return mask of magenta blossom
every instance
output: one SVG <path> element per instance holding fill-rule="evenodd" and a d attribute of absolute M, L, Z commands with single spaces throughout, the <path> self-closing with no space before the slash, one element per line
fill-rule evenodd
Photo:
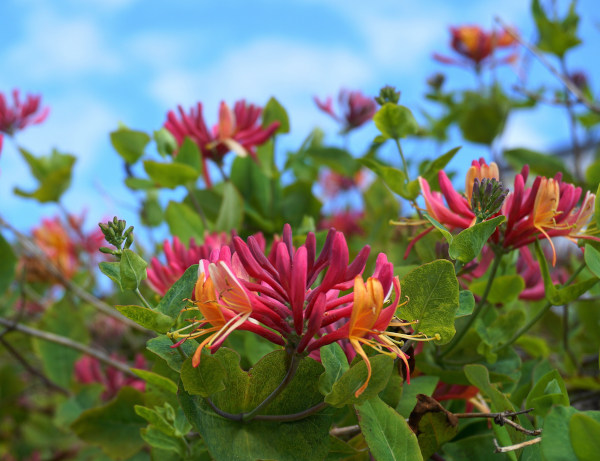
<path fill-rule="evenodd" d="M 122 387 L 129 386 L 141 391 L 145 391 L 145 382 L 140 379 L 125 375 L 122 371 L 112 366 L 107 366 L 104 372 L 102 369 L 99 360 L 94 357 L 87 356 L 83 356 L 76 362 L 74 367 L 75 377 L 77 381 L 83 384 L 99 383 L 103 385 L 105 389 L 102 395 L 103 400 L 108 400 L 114 397 Z M 137 354 L 135 360 L 135 367 L 143 369 L 147 367 L 146 361 L 141 354 Z M 125 361 L 121 358 L 113 355 L 113 359 L 123 362 Z"/>
<path fill-rule="evenodd" d="M 319 223 L 318 228 L 321 229 L 327 229 L 333 227 L 337 229 L 345 235 L 349 236 L 353 235 L 357 236 L 364 235 L 365 232 L 360 222 L 364 219 L 364 212 L 357 210 L 348 210 L 335 213 L 330 216 L 323 217 Z"/>
<path fill-rule="evenodd" d="M 10 136 L 30 125 L 42 123 L 47 117 L 49 113 L 49 108 L 40 109 L 41 101 L 41 96 L 27 95 L 25 101 L 20 101 L 19 90 L 16 89 L 12 91 L 13 105 L 11 106 L 7 103 L 7 99 L 3 93 L 0 93 L 0 131 Z"/>
<path fill-rule="evenodd" d="M 266 128 L 260 124 L 259 119 L 263 108 L 247 103 L 243 100 L 235 102 L 233 111 L 222 101 L 219 110 L 219 121 L 211 130 L 207 128 L 202 111 L 203 107 L 200 102 L 186 114 L 182 106 L 178 106 L 179 116 L 173 111 L 169 111 L 164 127 L 171 132 L 180 147 L 186 137 L 191 138 L 198 146 L 202 154 L 204 179 L 208 188 L 212 185 L 207 166 L 207 160 L 209 159 L 221 165 L 224 155 L 231 151 L 241 156 L 249 155 L 256 160 L 255 147 L 265 143 L 275 132 L 281 123 L 274 121 Z"/>
<path fill-rule="evenodd" d="M 328 97 L 324 103 L 315 96 L 314 101 L 321 110 L 329 115 L 335 120 L 343 125 L 342 132 L 346 133 L 354 129 L 359 127 L 372 119 L 376 111 L 376 104 L 373 99 L 365 96 L 359 91 L 350 91 L 343 89 L 339 91 L 338 100 L 338 104 L 342 113 L 339 115 L 334 112 L 332 98 Z"/>
<path fill-rule="evenodd" d="M 198 245 L 192 237 L 189 243 L 189 249 L 182 244 L 178 237 L 173 238 L 172 243 L 168 240 L 164 241 L 163 245 L 166 261 L 163 265 L 155 256 L 150 262 L 150 266 L 147 271 L 148 277 L 147 281 L 151 288 L 163 297 L 171 287 L 183 274 L 192 265 L 197 264 L 202 259 L 208 259 L 213 250 L 218 249 L 225 245 L 231 246 L 231 237 L 222 231 L 221 233 L 206 233 L 202 244 Z M 265 241 L 263 236 L 259 232 L 255 237 L 263 249 L 265 248 Z"/>

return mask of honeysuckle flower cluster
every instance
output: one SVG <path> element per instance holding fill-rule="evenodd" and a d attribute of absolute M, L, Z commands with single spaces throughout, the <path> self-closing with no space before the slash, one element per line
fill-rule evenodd
<path fill-rule="evenodd" d="M 365 96 L 359 91 L 350 91 L 342 88 L 338 95 L 338 104 L 342 114 L 336 114 L 333 108 L 333 101 L 331 97 L 327 97 L 326 101 L 322 101 L 318 98 L 314 96 L 314 101 L 320 109 L 342 125 L 342 132 L 346 133 L 361 126 L 372 119 L 376 111 L 377 107 L 375 101 L 371 98 Z"/>
<path fill-rule="evenodd" d="M 394 318 L 400 296 L 400 285 L 397 277 L 393 277 L 393 266 L 382 253 L 378 256 L 373 275 L 365 282 L 362 275 L 371 248 L 365 246 L 351 263 L 345 236 L 331 228 L 321 251 L 317 256 L 315 234 L 309 233 L 304 243 L 296 249 L 292 243 L 292 231 L 290 225 L 285 225 L 281 240 L 276 240 L 268 257 L 255 237 L 248 237 L 247 242 L 236 236 L 233 240 L 233 250 L 227 245 L 213 251 L 209 258 L 200 260 L 198 281 L 196 285 L 192 310 L 198 310 L 202 317 L 180 330 L 170 333 L 170 337 L 183 341 L 190 338 L 203 338 L 192 359 L 193 366 L 200 365 L 202 350 L 207 349 L 213 353 L 221 346 L 229 334 L 236 329 L 251 331 L 280 346 L 284 346 L 298 354 L 317 354 L 320 347 L 337 341 L 342 345 L 350 361 L 357 352 L 367 363 L 368 378 L 356 395 L 361 394 L 367 386 L 371 375 L 370 362 L 363 349 L 365 345 L 401 359 L 407 364 L 407 358 L 396 338 L 428 339 L 419 335 L 409 336 L 399 333 L 385 331 L 389 326 L 408 325 Z"/>
<path fill-rule="evenodd" d="M 104 391 L 102 395 L 103 400 L 109 400 L 115 396 L 123 386 L 129 386 L 141 391 L 145 391 L 145 382 L 144 380 L 125 375 L 122 371 L 112 366 L 107 366 L 103 369 L 98 358 L 85 355 L 75 362 L 74 369 L 75 378 L 79 383 L 86 384 L 98 383 L 104 385 Z M 142 354 L 137 354 L 135 358 L 135 368 L 143 369 L 147 369 L 147 364 Z M 112 358 L 120 362 L 127 363 L 122 357 L 113 354 Z"/>
<path fill-rule="evenodd" d="M 365 231 L 362 226 L 361 223 L 365 215 L 363 211 L 357 210 L 346 210 L 337 212 L 322 218 L 318 225 L 318 229 L 327 229 L 332 227 L 337 229 L 346 236 L 358 235 L 356 236 L 364 235 Z"/>
<path fill-rule="evenodd" d="M 191 138 L 198 146 L 202 155 L 204 179 L 207 187 L 211 187 L 212 183 L 208 170 L 207 161 L 209 159 L 220 165 L 225 155 L 231 151 L 240 156 L 245 156 L 249 155 L 256 160 L 255 148 L 264 143 L 274 134 L 280 124 L 277 120 L 266 127 L 261 126 L 259 119 L 263 108 L 247 103 L 244 99 L 235 103 L 233 110 L 222 100 L 219 110 L 219 121 L 209 130 L 204 120 L 202 103 L 198 102 L 196 108 L 191 108 L 187 114 L 182 106 L 178 106 L 179 117 L 174 111 L 169 111 L 164 126 L 175 138 L 180 147 L 186 137 Z"/>
<path fill-rule="evenodd" d="M 65 221 L 58 216 L 42 219 L 42 223 L 31 231 L 33 242 L 44 252 L 47 257 L 60 271 L 65 278 L 70 279 L 85 261 L 91 264 L 97 264 L 99 255 L 98 250 L 105 238 L 99 229 L 89 232 L 83 230 L 83 223 L 85 219 L 85 213 L 79 216 L 69 214 Z M 54 282 L 55 278 L 48 269 L 43 261 L 39 261 L 36 256 L 27 254 L 22 258 L 21 265 L 29 281 Z"/>
<path fill-rule="evenodd" d="M 41 108 L 41 96 L 28 94 L 23 102 L 20 97 L 20 93 L 18 89 L 12 90 L 12 106 L 4 94 L 0 92 L 0 132 L 10 136 L 14 135 L 18 131 L 22 130 L 28 126 L 42 123 L 47 117 L 49 113 L 49 107 Z M 2 139 L 0 134 L 0 152 L 2 145 Z"/>
<path fill-rule="evenodd" d="M 208 259 L 213 250 L 218 249 L 225 245 L 231 245 L 231 236 L 224 232 L 219 233 L 205 233 L 203 244 L 197 244 L 194 238 L 191 237 L 188 248 L 183 244 L 177 236 L 173 237 L 172 241 L 167 239 L 163 243 L 163 249 L 166 261 L 163 264 L 157 257 L 153 257 L 147 270 L 147 281 L 149 286 L 157 293 L 164 296 L 171 287 L 183 274 L 192 265 L 197 264 L 200 259 Z M 266 244 L 262 233 L 253 235 L 259 245 L 264 250 Z"/>
<path fill-rule="evenodd" d="M 359 169 L 353 176 L 349 177 L 332 170 L 326 170 L 321 176 L 319 181 L 323 189 L 324 195 L 331 198 L 335 197 L 342 192 L 348 191 L 354 189 L 361 189 L 367 185 L 367 177 L 366 173 L 363 169 Z"/>
<path fill-rule="evenodd" d="M 552 237 L 564 236 L 572 240 L 581 238 L 598 239 L 583 233 L 594 211 L 595 195 L 588 191 L 583 198 L 582 204 L 577 206 L 582 194 L 581 188 L 562 181 L 562 174 L 558 173 L 554 178 L 536 177 L 530 187 L 525 186 L 530 169 L 526 166 L 516 175 L 513 188 L 506 198 L 501 209 L 497 214 L 505 215 L 506 220 L 491 237 L 490 241 L 507 251 L 523 247 L 539 239 L 547 239 L 552 249 L 554 266 L 556 262 L 556 253 Z M 452 230 L 463 230 L 473 225 L 477 219 L 471 207 L 471 196 L 475 179 L 481 180 L 485 178 L 499 180 L 498 167 L 493 161 L 489 166 L 483 159 L 473 162 L 467 174 L 465 187 L 466 197 L 458 193 L 443 170 L 439 172 L 438 177 L 441 192 L 432 191 L 427 181 L 420 176 L 419 181 L 429 215 Z"/>
<path fill-rule="evenodd" d="M 487 32 L 477 26 L 462 26 L 458 27 L 450 27 L 451 39 L 451 47 L 462 57 L 467 60 L 456 59 L 435 53 L 433 58 L 445 64 L 452 64 L 467 67 L 475 66 L 477 70 L 484 64 L 503 64 L 513 62 L 516 58 L 516 53 L 513 52 L 499 60 L 491 61 L 494 51 L 498 48 L 508 48 L 514 46 L 516 43 L 512 35 L 505 31 L 499 33 L 495 32 Z"/>

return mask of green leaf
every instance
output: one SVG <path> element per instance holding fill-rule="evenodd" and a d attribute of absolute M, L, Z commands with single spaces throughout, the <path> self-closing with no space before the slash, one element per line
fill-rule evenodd
<path fill-rule="evenodd" d="M 428 163 L 426 168 L 421 175 L 425 179 L 429 182 L 436 181 L 439 171 L 441 170 L 451 161 L 461 148 L 461 146 L 452 149 L 446 153 L 432 161 Z"/>
<path fill-rule="evenodd" d="M 490 95 L 483 95 L 477 92 L 463 92 L 463 100 L 458 113 L 458 124 L 465 139 L 472 142 L 490 145 L 503 130 L 510 107 L 506 98 L 499 90 L 498 87 L 494 87 L 494 92 Z"/>
<path fill-rule="evenodd" d="M 133 190 L 149 190 L 155 188 L 155 183 L 148 179 L 133 177 L 129 177 L 124 180 L 125 185 L 129 188 Z"/>
<path fill-rule="evenodd" d="M 416 333 L 423 333 L 431 337 L 439 335 L 440 339 L 435 342 L 441 345 L 449 342 L 455 334 L 454 319 L 459 306 L 459 287 L 453 264 L 446 260 L 437 260 L 419 267 L 407 274 L 401 281 L 402 297 L 406 298 L 407 304 L 398 309 L 397 316 L 408 321 L 420 320 L 418 324 L 414 326 Z"/>
<path fill-rule="evenodd" d="M 125 128 L 121 128 L 110 133 L 111 143 L 119 155 L 129 164 L 135 164 L 144 153 L 144 149 L 150 141 L 150 137 L 146 133 Z"/>
<path fill-rule="evenodd" d="M 168 337 L 163 335 L 149 340 L 146 345 L 146 348 L 164 360 L 170 368 L 178 372 L 180 372 L 184 359 L 179 351 L 173 347 L 173 342 Z M 198 345 L 195 341 L 186 341 L 179 346 L 183 351 L 186 356 L 193 355 Z"/>
<path fill-rule="evenodd" d="M 203 438 L 212 457 L 217 461 L 224 460 L 253 461 L 257 459 L 274 459 L 284 461 L 325 459 L 329 446 L 329 431 L 332 419 L 330 410 L 325 410 L 303 419 L 283 423 L 275 421 L 252 420 L 249 424 L 222 418 L 216 414 L 203 398 L 189 395 L 180 385 L 179 400 L 188 419 Z M 235 414 L 252 410 L 280 384 L 286 374 L 288 365 L 285 351 L 276 351 L 264 357 L 247 373 L 239 368 L 239 355 L 222 347 L 214 356 L 228 373 L 224 390 L 215 394 L 211 398 L 217 408 Z M 294 414 L 312 407 L 323 400 L 318 390 L 318 378 L 323 372 L 323 366 L 308 357 L 301 360 L 295 376 L 281 394 L 262 410 L 259 414 L 282 415 Z"/>
<path fill-rule="evenodd" d="M 414 200 L 419 194 L 420 190 L 419 185 L 417 180 L 414 180 L 409 183 L 406 182 L 406 177 L 403 171 L 383 164 L 371 158 L 362 158 L 357 161 L 370 169 L 379 176 L 392 191 L 408 200 Z"/>
<path fill-rule="evenodd" d="M 319 166 L 325 166 L 347 177 L 352 177 L 360 167 L 356 159 L 347 151 L 343 149 L 332 147 L 315 146 L 310 148 L 305 151 L 305 155 L 310 158 Z"/>
<path fill-rule="evenodd" d="M 172 394 L 176 394 L 177 390 L 177 384 L 170 379 L 157 373 L 142 369 L 132 368 L 131 371 L 139 377 L 150 385 L 154 387 L 165 391 Z"/>
<path fill-rule="evenodd" d="M 202 240 L 205 228 L 201 218 L 197 212 L 184 203 L 180 203 L 173 201 L 169 201 L 165 213 L 165 217 L 171 234 L 180 238 L 184 242 L 189 242 L 191 238 Z"/>
<path fill-rule="evenodd" d="M 458 418 L 444 408 L 441 404 L 431 397 L 421 394 L 417 396 L 418 401 L 416 406 L 410 416 L 408 423 L 412 430 L 416 432 L 423 459 L 429 459 L 444 444 L 454 438 L 458 432 Z"/>
<path fill-rule="evenodd" d="M 600 422 L 583 413 L 577 413 L 572 416 L 569 423 L 569 431 L 572 445 L 575 453 L 579 461 L 592 461 L 597 460 L 600 449 Z"/>
<path fill-rule="evenodd" d="M 537 26 L 539 37 L 537 46 L 542 51 L 548 52 L 562 58 L 569 49 L 576 46 L 582 42 L 577 36 L 577 30 L 579 18 L 575 10 L 576 2 L 573 0 L 570 5 L 568 13 L 562 20 L 558 19 L 550 20 L 541 6 L 539 0 L 533 0 L 532 5 L 532 13 Z"/>
<path fill-rule="evenodd" d="M 278 100 L 273 97 L 271 97 L 268 101 L 263 110 L 262 117 L 262 127 L 265 128 L 271 125 L 273 122 L 278 121 L 280 124 L 276 131 L 277 134 L 290 133 L 290 126 L 288 114 L 284 107 L 280 104 Z"/>
<path fill-rule="evenodd" d="M 392 371 L 394 361 L 390 356 L 380 354 L 370 357 L 370 361 L 372 372 L 368 386 L 360 396 L 356 397 L 355 393 L 363 386 L 367 379 L 367 368 L 366 363 L 362 360 L 358 361 L 334 383 L 331 392 L 325 396 L 325 402 L 334 407 L 340 407 L 350 404 L 359 404 L 368 400 L 378 395 L 386 386 Z"/>
<path fill-rule="evenodd" d="M 175 138 L 170 131 L 163 127 L 161 129 L 154 131 L 153 136 L 157 149 L 158 153 L 163 157 L 173 154 L 177 149 L 177 142 Z"/>
<path fill-rule="evenodd" d="M 558 461 L 575 460 L 577 457 L 573 449 L 571 438 L 569 434 L 569 423 L 572 416 L 578 412 L 574 407 L 553 406 L 544 420 L 543 427 L 543 435 L 541 443 L 541 449 L 543 457 L 545 461 Z"/>
<path fill-rule="evenodd" d="M 16 194 L 24 197 L 33 198 L 42 203 L 51 202 L 58 202 L 60 197 L 68 188 L 71 181 L 72 169 L 76 159 L 73 155 L 63 154 L 54 149 L 51 154 L 52 155 L 36 157 L 20 147 L 19 151 L 27 163 L 33 175 L 39 182 L 39 186 L 34 192 L 27 192 L 17 187 L 13 190 Z"/>
<path fill-rule="evenodd" d="M 122 291 L 123 289 L 121 284 L 120 267 L 120 262 L 100 262 L 99 267 L 100 271 L 107 276 L 117 284 Z"/>
<path fill-rule="evenodd" d="M 83 411 L 91 408 L 98 404 L 99 404 L 101 395 L 104 390 L 104 385 L 97 383 L 83 386 L 78 392 L 62 402 L 57 406 L 54 418 L 54 423 L 59 427 L 67 427 L 80 416 Z"/>
<path fill-rule="evenodd" d="M 522 290 L 525 288 L 525 283 L 522 277 L 518 275 L 503 275 L 494 277 L 487 299 L 491 304 L 508 304 L 517 299 Z M 473 282 L 469 287 L 470 289 L 475 295 L 482 296 L 487 285 L 487 280 Z"/>
<path fill-rule="evenodd" d="M 405 418 L 409 418 L 412 411 L 417 403 L 417 394 L 424 394 L 430 396 L 432 395 L 439 381 L 439 377 L 435 376 L 419 376 L 415 377 L 412 377 L 409 384 L 404 383 L 401 400 L 396 408 L 397 412 Z"/>
<path fill-rule="evenodd" d="M 277 214 L 274 191 L 274 179 L 271 179 L 251 157 L 236 157 L 233 161 L 230 175 L 230 179 L 242 196 L 246 198 L 246 206 L 250 205 L 265 218 L 272 218 Z"/>
<path fill-rule="evenodd" d="M 165 163 L 148 160 L 144 161 L 144 169 L 157 186 L 173 189 L 180 185 L 184 185 L 194 181 L 199 177 L 199 171 L 196 169 L 184 163 Z"/>
<path fill-rule="evenodd" d="M 329 394 L 332 390 L 333 385 L 338 381 L 343 374 L 349 370 L 348 360 L 340 345 L 336 342 L 335 342 L 321 348 L 320 349 L 320 356 L 322 365 L 325 369 L 325 373 L 319 378 L 319 389 L 322 394 L 325 395 Z"/>
<path fill-rule="evenodd" d="M 445 238 L 449 245 L 452 244 L 454 237 L 443 225 L 433 218 L 427 214 L 424 214 L 424 216 L 442 235 Z"/>
<path fill-rule="evenodd" d="M 466 365 L 464 368 L 464 373 L 471 384 L 479 388 L 482 394 L 490 399 L 490 408 L 492 412 L 515 411 L 514 407 L 507 397 L 489 382 L 489 372 L 485 366 L 476 364 L 478 365 Z M 494 425 L 493 429 L 501 446 L 507 446 L 512 444 L 521 442 L 523 438 L 523 434 L 519 433 L 511 427 Z M 518 459 L 514 452 L 509 452 L 508 456 L 514 461 Z"/>
<path fill-rule="evenodd" d="M 293 227 L 300 225 L 305 216 L 312 217 L 316 221 L 320 220 L 321 202 L 316 198 L 312 192 L 312 183 L 301 181 L 297 181 L 283 189 L 283 195 L 281 201 L 281 217 Z"/>
<path fill-rule="evenodd" d="M 137 415 L 143 418 L 157 429 L 163 433 L 167 435 L 175 435 L 175 430 L 173 424 L 166 420 L 164 416 L 157 411 L 153 409 L 143 406 L 139 405 L 135 405 L 134 409 Z"/>
<path fill-rule="evenodd" d="M 398 461 L 402 460 L 409 461 L 423 460 L 416 436 L 409 427 L 404 418 L 376 397 L 357 406 L 360 427 L 370 451 L 374 458 L 380 461 L 389 460 Z"/>
<path fill-rule="evenodd" d="M 595 276 L 600 278 L 600 252 L 588 243 L 585 247 L 584 257 L 587 267 Z"/>
<path fill-rule="evenodd" d="M 71 426 L 76 435 L 85 442 L 100 447 L 105 454 L 113 459 L 122 460 L 129 458 L 139 451 L 144 445 L 139 432 L 141 428 L 145 426 L 145 421 L 135 413 L 134 406 L 143 404 L 143 398 L 140 392 L 130 387 L 123 387 L 115 399 L 103 406 L 84 411 L 80 416 Z"/>
<path fill-rule="evenodd" d="M 552 370 L 536 382 L 526 398 L 526 407 L 534 409 L 532 414 L 543 417 L 547 415 L 553 405 L 560 405 L 569 406 L 570 402 L 564 381 L 557 370 Z"/>
<path fill-rule="evenodd" d="M 575 182 L 573 177 L 564 163 L 559 157 L 538 152 L 523 148 L 504 150 L 503 156 L 515 171 L 520 171 L 524 165 L 529 165 L 530 173 L 548 177 L 554 177 L 559 172 L 563 173 L 563 180 L 566 182 Z"/>
<path fill-rule="evenodd" d="M 4 294 L 14 279 L 15 275 L 17 259 L 15 254 L 10 245 L 0 233 L 0 255 L 2 255 L 0 258 L 0 296 Z"/>
<path fill-rule="evenodd" d="M 183 363 L 181 371 L 181 379 L 185 389 L 190 395 L 199 395 L 203 397 L 207 397 L 212 395 L 225 389 L 226 372 L 217 359 L 203 350 L 200 363 L 197 367 L 193 367 L 191 356 Z"/>
<path fill-rule="evenodd" d="M 485 322 L 483 318 L 478 318 L 475 323 L 475 329 L 483 341 L 477 347 L 477 352 L 484 356 L 489 363 L 493 363 L 497 360 L 497 355 L 493 350 L 505 342 L 507 338 L 511 338 L 525 322 L 525 313 L 521 310 L 512 310 L 498 315 L 497 318 L 490 323 Z"/>
<path fill-rule="evenodd" d="M 215 230 L 227 232 L 233 230 L 241 229 L 241 227 L 244 215 L 244 201 L 234 185 L 228 182 L 224 185 L 223 198 L 215 226 Z"/>
<path fill-rule="evenodd" d="M 116 309 L 126 317 L 134 321 L 140 325 L 150 330 L 160 333 L 166 333 L 174 323 L 174 320 L 170 317 L 159 312 L 148 308 L 136 305 L 117 305 Z"/>
<path fill-rule="evenodd" d="M 143 440 L 151 446 L 158 449 L 173 452 L 179 455 L 180 459 L 185 459 L 186 447 L 185 442 L 179 437 L 170 436 L 152 426 L 148 426 L 150 427 L 141 429 L 141 436 Z"/>
<path fill-rule="evenodd" d="M 164 296 L 156 307 L 157 311 L 170 317 L 173 319 L 177 318 L 182 309 L 187 306 L 187 300 L 192 296 L 196 282 L 198 278 L 198 265 L 196 264 L 187 268 L 182 276 L 178 279 Z"/>
<path fill-rule="evenodd" d="M 449 255 L 452 259 L 457 260 L 465 264 L 471 261 L 478 256 L 486 242 L 493 233 L 498 225 L 500 225 L 506 218 L 502 215 L 474 225 L 462 231 L 454 237 L 449 247 Z"/>
<path fill-rule="evenodd" d="M 457 318 L 466 316 L 471 315 L 473 311 L 475 306 L 475 302 L 474 297 L 472 292 L 468 290 L 461 290 L 459 293 L 459 307 L 455 315 Z"/>
<path fill-rule="evenodd" d="M 417 134 L 419 127 L 411 111 L 406 107 L 390 103 L 386 103 L 376 113 L 373 118 L 374 123 L 383 136 L 388 139 L 399 139 L 407 136 Z"/>
<path fill-rule="evenodd" d="M 37 356 L 41 359 L 43 373 L 51 380 L 61 386 L 69 388 L 73 377 L 74 365 L 81 353 L 66 346 L 46 341 L 40 338 L 32 338 L 33 346 Z M 40 325 L 42 330 L 69 338 L 75 341 L 86 344 L 89 339 L 86 326 L 81 312 L 73 309 L 73 305 L 68 298 L 63 298 L 58 302 L 52 305 L 44 314 Z"/>
<path fill-rule="evenodd" d="M 138 288 L 141 282 L 147 278 L 147 273 L 146 269 L 147 263 L 141 257 L 131 250 L 126 249 L 121 253 L 120 270 L 120 282 L 123 289 L 129 289 L 134 290 Z"/>
<path fill-rule="evenodd" d="M 202 173 L 201 153 L 196 143 L 190 138 L 186 136 L 182 145 L 174 158 L 175 163 L 189 166 L 195 170 L 200 174 Z"/>
<path fill-rule="evenodd" d="M 153 190 L 148 190 L 146 199 L 142 203 L 142 208 L 140 214 L 141 219 L 143 224 L 150 227 L 157 227 L 164 221 L 164 213 L 159 201 L 157 191 Z"/>

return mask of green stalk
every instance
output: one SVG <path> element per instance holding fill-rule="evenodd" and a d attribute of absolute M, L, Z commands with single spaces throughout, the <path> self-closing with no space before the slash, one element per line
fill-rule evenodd
<path fill-rule="evenodd" d="M 438 357 L 442 358 L 449 354 L 460 342 L 482 311 L 484 305 L 485 305 L 499 266 L 502 258 L 502 254 L 496 254 L 488 280 L 483 294 L 475 308 L 473 313 L 464 327 L 457 333 L 447 349 L 444 350 Z"/>

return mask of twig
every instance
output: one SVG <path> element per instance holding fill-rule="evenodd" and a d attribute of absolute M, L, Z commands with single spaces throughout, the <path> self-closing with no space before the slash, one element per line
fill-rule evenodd
<path fill-rule="evenodd" d="M 497 453 L 504 453 L 512 451 L 518 450 L 527 446 L 536 444 L 542 441 L 542 437 L 538 437 L 533 439 L 513 445 L 503 447 L 499 445 L 496 439 L 494 439 L 495 451 Z"/>
<path fill-rule="evenodd" d="M 31 374 L 39 378 L 48 389 L 58 392 L 68 397 L 69 397 L 73 394 L 69 390 L 57 384 L 51 380 L 45 375 L 34 367 L 9 343 L 2 337 L 0 335 L 0 342 L 15 359 Z M 2 336 L 11 330 L 7 328 Z"/>
<path fill-rule="evenodd" d="M 533 408 L 516 412 L 512 412 L 508 411 L 496 413 L 457 413 L 453 414 L 458 418 L 486 418 L 493 419 L 495 424 L 502 426 L 506 423 L 515 429 L 528 435 L 536 436 L 542 434 L 542 429 L 529 430 L 515 422 L 509 418 L 522 414 L 528 413 L 533 410 Z"/>
<path fill-rule="evenodd" d="M 113 359 L 105 353 L 63 336 L 25 326 L 2 317 L 0 317 L 0 325 L 8 327 L 9 331 L 17 331 L 51 342 L 62 345 L 81 352 L 96 358 L 100 361 L 117 369 L 133 377 L 138 377 L 130 369 L 128 365 Z"/>
<path fill-rule="evenodd" d="M 559 70 L 550 63 L 537 47 L 527 42 L 514 30 L 507 25 L 500 17 L 496 16 L 495 21 L 499 23 L 507 33 L 511 36 L 529 51 L 533 55 L 558 79 L 559 79 L 568 90 L 591 111 L 596 113 L 600 113 L 600 107 L 586 97 L 583 93 L 567 76 L 562 74 Z"/>
<path fill-rule="evenodd" d="M 290 422 L 300 420 L 308 417 L 326 407 L 328 404 L 324 402 L 320 402 L 320 403 L 300 412 L 292 414 L 276 415 L 258 415 L 251 418 L 255 420 L 286 422 Z M 221 417 L 235 421 L 244 422 L 249 422 L 248 420 L 244 420 L 244 413 L 232 414 L 219 409 L 209 397 L 206 397 L 205 400 L 213 410 L 217 414 Z"/>
<path fill-rule="evenodd" d="M 104 314 L 114 318 L 130 327 L 147 333 L 148 330 L 121 314 L 112 307 L 72 282 L 71 280 L 67 279 L 42 250 L 28 237 L 20 232 L 0 217 L 0 227 L 4 227 L 10 230 L 17 238 L 26 251 L 30 253 L 46 265 L 49 271 L 66 289 L 70 291 L 83 301 L 88 303 Z"/>
<path fill-rule="evenodd" d="M 330 435 L 335 437 L 348 436 L 352 436 L 357 433 L 360 432 L 360 426 L 358 425 L 352 425 L 354 426 L 349 426 L 336 428 L 332 428 L 330 431 Z"/>

